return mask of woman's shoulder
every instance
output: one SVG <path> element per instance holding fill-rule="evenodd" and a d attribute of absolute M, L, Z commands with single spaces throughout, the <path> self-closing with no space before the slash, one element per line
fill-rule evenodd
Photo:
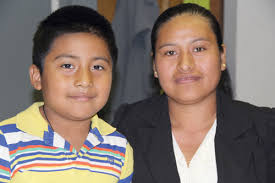
<path fill-rule="evenodd" d="M 167 106 L 167 99 L 165 95 L 158 95 L 130 104 L 122 104 L 118 109 L 115 114 L 113 125 L 117 127 L 117 125 L 129 126 L 129 128 L 134 128 L 140 126 L 149 125 L 148 122 L 152 118 L 159 113 L 160 113 L 166 110 Z"/>
<path fill-rule="evenodd" d="M 240 112 L 243 112 L 248 113 L 252 115 L 255 115 L 261 117 L 268 117 L 272 118 L 275 117 L 275 108 L 262 106 L 258 106 L 247 102 L 236 100 L 232 100 L 232 104 L 235 109 L 236 110 L 240 110 Z"/>
<path fill-rule="evenodd" d="M 234 111 L 239 111 L 234 114 L 239 115 L 244 115 L 248 117 L 252 122 L 253 120 L 253 125 L 257 130 L 260 136 L 269 136 L 275 143 L 275 108 L 258 106 L 245 102 L 234 100 L 232 102 L 232 106 L 230 107 L 234 108 Z"/>

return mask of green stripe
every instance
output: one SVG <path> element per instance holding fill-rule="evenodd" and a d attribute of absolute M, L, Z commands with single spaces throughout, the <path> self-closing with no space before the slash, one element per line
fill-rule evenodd
<path fill-rule="evenodd" d="M 114 156 L 118 158 L 120 158 L 124 160 L 126 159 L 122 156 L 121 155 L 106 151 L 99 150 L 93 149 L 91 149 L 90 152 L 93 152 L 104 155 L 106 154 Z"/>
<path fill-rule="evenodd" d="M 9 171 L 7 171 L 0 169 L 0 174 L 6 174 L 4 175 L 9 176 L 10 175 Z"/>
<path fill-rule="evenodd" d="M 30 148 L 23 150 L 19 150 L 15 153 L 11 155 L 11 159 L 12 158 L 17 155 L 21 153 L 30 152 L 34 152 L 38 151 L 45 152 L 63 152 L 65 151 L 61 148 L 53 149 L 44 148 L 38 147 L 40 148 Z"/>

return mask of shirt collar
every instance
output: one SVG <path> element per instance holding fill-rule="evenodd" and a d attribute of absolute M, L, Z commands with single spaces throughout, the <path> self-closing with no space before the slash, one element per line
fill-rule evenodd
<path fill-rule="evenodd" d="M 44 139 L 45 143 L 57 147 L 61 147 L 66 149 L 71 148 L 66 141 L 62 142 L 62 137 L 53 131 L 50 127 L 47 122 L 42 116 L 39 110 L 40 105 L 41 106 L 45 104 L 42 102 L 36 102 L 24 111 L 23 111 L 16 116 L 17 120 L 16 124 L 17 128 L 27 133 Z M 96 115 L 91 118 L 92 123 L 91 124 L 91 128 L 84 145 L 87 149 L 91 149 L 104 141 L 104 136 L 108 135 L 114 132 L 116 129 L 114 128 Z"/>

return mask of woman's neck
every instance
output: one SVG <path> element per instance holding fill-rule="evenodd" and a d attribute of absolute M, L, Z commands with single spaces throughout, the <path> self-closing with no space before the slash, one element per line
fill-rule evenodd
<path fill-rule="evenodd" d="M 209 128 L 214 122 L 216 118 L 216 95 L 211 95 L 213 96 L 209 96 L 202 100 L 198 102 L 191 104 L 184 104 L 178 103 L 172 100 L 173 99 L 168 99 L 169 112 L 171 123 L 172 128 L 181 128 L 182 130 L 192 132 L 204 130 L 205 128 Z"/>

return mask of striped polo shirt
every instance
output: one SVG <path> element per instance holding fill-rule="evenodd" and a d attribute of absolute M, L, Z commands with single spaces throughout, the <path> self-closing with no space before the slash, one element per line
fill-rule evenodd
<path fill-rule="evenodd" d="M 78 153 L 73 146 L 57 133 L 54 132 L 39 112 L 39 107 L 44 103 L 35 103 L 27 109 L 14 117 L 1 122 L 0 125 L 0 182 L 29 183 L 60 183 L 64 182 L 69 183 L 93 183 L 97 182 L 104 183 L 114 182 L 126 183 L 131 181 L 133 170 L 133 153 L 131 147 L 123 135 L 122 135 L 114 128 L 102 120 L 96 114 L 91 120 L 91 129 L 81 149 Z"/>

